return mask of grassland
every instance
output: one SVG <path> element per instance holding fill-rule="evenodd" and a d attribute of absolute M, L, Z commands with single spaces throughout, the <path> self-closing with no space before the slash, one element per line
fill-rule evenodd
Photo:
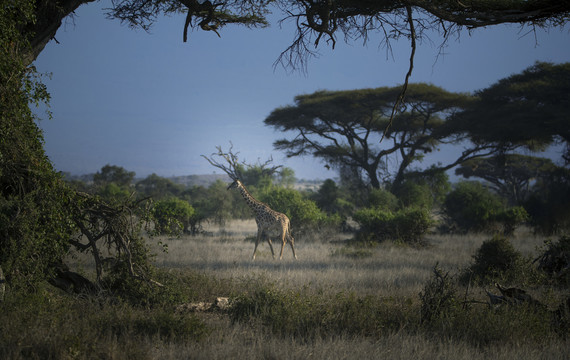
<path fill-rule="evenodd" d="M 485 304 L 473 304 L 467 311 L 460 303 L 449 309 L 452 315 L 442 317 L 429 324 L 421 324 L 419 294 L 430 280 L 436 263 L 452 275 L 470 264 L 474 253 L 489 236 L 482 235 L 454 236 L 430 235 L 427 247 L 416 248 L 389 243 L 363 247 L 350 245 L 349 235 L 324 231 L 308 234 L 295 234 L 298 260 L 294 260 L 289 246 L 284 249 L 283 261 L 273 260 L 267 243 L 260 245 L 256 261 L 250 261 L 254 245 L 251 239 L 257 230 L 253 221 L 235 221 L 222 228 L 211 226 L 207 235 L 160 240 L 169 247 L 166 253 L 156 247 L 160 280 L 173 290 L 170 300 L 159 306 L 135 307 L 116 300 L 75 298 L 46 287 L 40 291 L 51 293 L 50 301 L 23 297 L 6 299 L 1 313 L 0 358 L 153 359 L 348 359 L 374 358 L 409 359 L 566 359 L 570 351 L 568 335 L 552 329 L 548 311 L 539 312 L 524 307 L 490 310 Z M 236 308 L 229 311 L 191 312 L 179 310 L 181 302 L 212 302 L 219 296 L 229 297 Z M 534 255 L 545 239 L 521 232 L 512 239 L 514 247 L 525 255 Z M 544 287 L 535 287 L 527 291 L 553 309 L 565 294 Z M 76 269 L 88 275 L 92 270 L 87 258 L 76 254 L 67 261 Z M 466 296 L 464 287 L 459 289 L 462 298 L 486 301 L 485 288 L 471 287 Z"/>

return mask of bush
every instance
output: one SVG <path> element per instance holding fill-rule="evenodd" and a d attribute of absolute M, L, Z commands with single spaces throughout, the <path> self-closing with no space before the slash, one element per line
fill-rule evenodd
<path fill-rule="evenodd" d="M 359 236 L 362 238 L 371 238 L 372 240 L 381 241 L 389 239 L 400 241 L 407 243 L 419 243 L 427 232 L 433 223 L 430 217 L 428 210 L 419 208 L 408 208 L 402 209 L 394 213 L 390 211 L 383 210 L 376 208 L 367 208 L 358 211 L 354 214 L 354 218 L 361 226 L 361 230 Z"/>
<path fill-rule="evenodd" d="M 531 218 L 531 223 L 536 232 L 548 235 L 552 235 L 557 234 L 561 235 L 570 231 L 570 169 L 560 167 L 553 171 L 542 176 L 533 189 L 533 194 L 524 205 Z"/>
<path fill-rule="evenodd" d="M 418 207 L 430 209 L 433 207 L 434 197 L 428 184 L 419 184 L 413 181 L 407 181 L 400 185 L 399 185 L 395 191 L 395 193 L 399 201 L 400 207 Z"/>
<path fill-rule="evenodd" d="M 557 242 L 548 241 L 545 243 L 545 247 L 535 261 L 538 261 L 538 268 L 546 273 L 554 282 L 566 287 L 570 287 L 570 236 L 561 236 Z"/>
<path fill-rule="evenodd" d="M 185 233 L 189 231 L 189 227 L 196 213 L 193 207 L 186 201 L 176 198 L 172 198 L 159 201 L 154 205 L 153 214 L 156 220 L 156 231 L 160 234 L 166 234 L 183 232 Z"/>
<path fill-rule="evenodd" d="M 459 305 L 457 298 L 457 287 L 454 278 L 447 273 L 444 274 L 437 264 L 434 268 L 432 277 L 425 285 L 422 291 L 419 295 L 421 302 L 421 323 L 427 324 L 444 319 L 449 319 L 457 309 Z"/>
<path fill-rule="evenodd" d="M 327 220 L 327 216 L 318 208 L 315 202 L 304 198 L 301 193 L 293 189 L 278 187 L 271 187 L 266 189 L 260 196 L 260 201 L 262 201 L 275 210 L 285 214 L 290 218 L 292 228 L 299 228 L 315 226 Z"/>
<path fill-rule="evenodd" d="M 396 211 L 398 208 L 398 198 L 393 194 L 389 191 L 385 189 L 372 189 L 369 194 L 368 203 L 369 208 L 377 208 L 392 211 Z"/>
<path fill-rule="evenodd" d="M 517 226 L 529 220 L 529 215 L 523 207 L 518 206 L 508 208 L 498 213 L 495 217 L 496 221 L 502 225 L 503 229 L 503 234 L 508 236 L 513 234 Z"/>
<path fill-rule="evenodd" d="M 490 240 L 484 241 L 473 257 L 474 262 L 463 274 L 461 279 L 464 284 L 470 281 L 479 284 L 489 284 L 497 281 L 508 282 L 516 282 L 521 285 L 537 283 L 540 279 L 540 275 L 532 265 L 531 259 L 523 257 L 521 253 L 514 248 L 512 244 L 505 236 L 495 235 Z"/>
<path fill-rule="evenodd" d="M 501 199 L 477 182 L 460 182 L 453 191 L 449 193 L 444 202 L 443 211 L 449 223 L 457 226 L 463 232 L 479 232 L 491 230 L 496 220 L 496 215 L 505 209 Z"/>
<path fill-rule="evenodd" d="M 406 208 L 397 212 L 395 218 L 393 219 L 395 232 L 395 238 L 406 243 L 420 243 L 423 237 L 428 231 L 433 224 L 429 211 L 424 208 Z"/>

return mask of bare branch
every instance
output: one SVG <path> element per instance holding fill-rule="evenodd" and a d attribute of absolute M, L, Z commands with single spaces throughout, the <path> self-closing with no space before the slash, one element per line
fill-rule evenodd
<path fill-rule="evenodd" d="M 245 163 L 245 161 L 239 162 L 238 157 L 238 153 L 233 153 L 233 144 L 230 143 L 230 147 L 228 152 L 224 152 L 220 146 L 215 147 L 218 151 L 209 157 L 201 155 L 204 158 L 212 165 L 222 170 L 233 180 L 243 179 L 240 170 L 244 167 L 249 168 L 259 167 L 263 174 L 271 176 L 279 169 L 282 167 L 281 165 L 269 166 L 273 161 L 272 157 L 262 163 L 260 159 L 258 159 L 257 164 L 253 165 Z M 222 158 L 228 164 L 226 165 L 218 160 L 215 158 Z"/>
<path fill-rule="evenodd" d="M 234 145 L 230 143 L 230 147 L 228 152 L 224 152 L 220 146 L 216 146 L 217 153 L 212 153 L 210 157 L 204 155 L 200 155 L 204 158 L 213 166 L 218 168 L 222 170 L 233 180 L 238 180 L 241 176 L 239 171 L 240 165 L 238 159 L 238 153 L 233 154 L 232 150 Z M 227 165 L 225 165 L 216 159 L 215 157 L 222 158 L 226 161 Z"/>

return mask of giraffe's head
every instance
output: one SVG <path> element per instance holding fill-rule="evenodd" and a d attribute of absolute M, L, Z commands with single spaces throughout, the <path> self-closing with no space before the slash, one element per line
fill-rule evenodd
<path fill-rule="evenodd" d="M 235 179 L 234 182 L 233 182 L 228 186 L 227 190 L 234 189 L 232 188 L 237 188 L 239 184 L 240 186 L 241 184 L 241 182 L 237 179 Z"/>

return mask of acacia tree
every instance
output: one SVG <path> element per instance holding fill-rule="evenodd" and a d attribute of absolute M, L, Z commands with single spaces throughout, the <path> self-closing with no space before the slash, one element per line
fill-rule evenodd
<path fill-rule="evenodd" d="M 285 151 L 288 157 L 305 155 L 309 154 L 337 167 L 346 166 L 364 171 L 372 187 L 379 188 L 381 183 L 380 171 L 384 177 L 388 177 L 390 158 L 399 158 L 393 177 L 393 183 L 400 183 L 410 165 L 438 147 L 439 144 L 452 136 L 448 131 L 441 130 L 444 126 L 446 117 L 466 106 L 471 100 L 469 95 L 448 92 L 433 85 L 421 84 L 409 84 L 407 91 L 407 99 L 390 126 L 390 117 L 394 99 L 400 91 L 399 87 L 343 91 L 321 91 L 308 95 L 295 96 L 295 105 L 275 109 L 264 121 L 266 125 L 271 126 L 280 131 L 289 131 L 293 133 L 292 138 L 278 140 L 274 144 L 275 149 Z M 460 155 L 463 159 L 474 155 L 474 152 Z"/>
<path fill-rule="evenodd" d="M 570 107 L 570 63 L 554 64 L 539 62 L 521 72 L 500 80 L 491 86 L 476 93 L 476 101 L 472 102 L 468 108 L 454 119 L 454 124 L 468 131 L 470 140 L 474 143 L 494 143 L 505 148 L 516 146 L 523 146 L 534 151 L 539 151 L 552 144 L 561 143 L 566 144 L 565 162 L 570 164 L 570 117 L 567 112 Z"/>
<path fill-rule="evenodd" d="M 533 181 L 535 181 L 544 175 L 552 173 L 556 166 L 550 159 L 516 154 L 502 154 L 491 157 L 472 159 L 461 164 L 455 171 L 455 175 L 460 175 L 466 178 L 475 177 L 483 179 L 490 183 L 495 191 L 509 201 L 513 205 L 522 205 L 530 194 Z"/>

